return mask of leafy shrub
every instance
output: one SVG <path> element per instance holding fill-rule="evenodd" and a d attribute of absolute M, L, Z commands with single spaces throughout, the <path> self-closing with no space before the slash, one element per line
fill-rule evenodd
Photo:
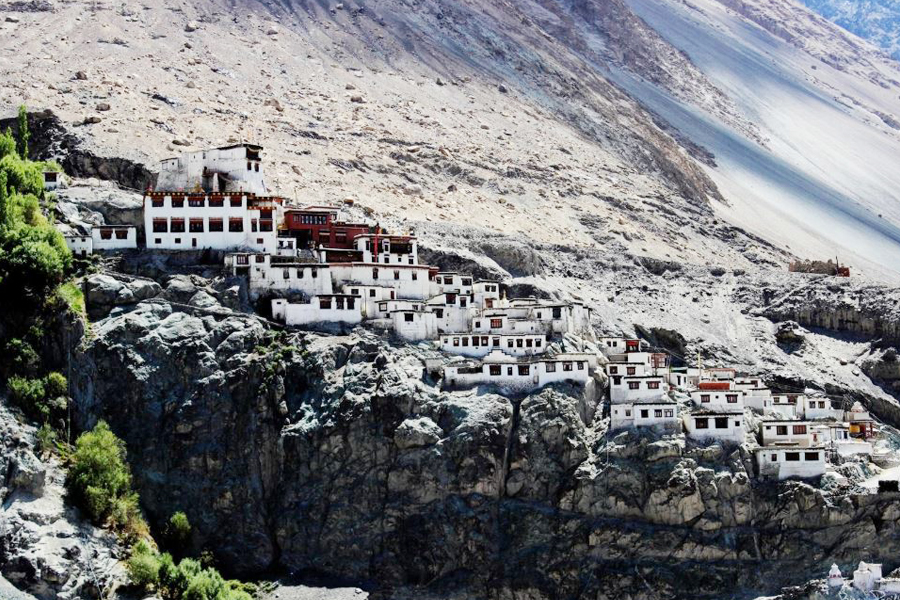
<path fill-rule="evenodd" d="M 46 417 L 49 416 L 49 412 L 44 402 L 45 392 L 43 381 L 39 379 L 30 379 L 13 375 L 8 381 L 8 386 L 11 399 L 24 410 L 29 413 L 35 415 L 39 414 Z"/>
<path fill-rule="evenodd" d="M 131 490 L 131 474 L 125 459 L 125 445 L 109 428 L 105 422 L 100 421 L 92 431 L 81 434 L 76 441 L 72 465 L 69 471 L 67 483 L 74 500 L 90 517 L 95 523 L 104 523 L 125 534 L 136 537 L 146 532 L 146 525 L 140 515 L 137 494 Z"/>
<path fill-rule="evenodd" d="M 46 423 L 36 432 L 38 454 L 44 455 L 52 449 L 57 439 L 57 435 L 54 429 Z"/>
<path fill-rule="evenodd" d="M 39 355 L 29 343 L 19 338 L 13 338 L 6 343 L 4 351 L 6 361 L 3 361 L 5 369 L 8 375 L 32 376 L 37 374 L 41 363 Z"/>
<path fill-rule="evenodd" d="M 181 552 L 185 550 L 189 542 L 191 533 L 191 526 L 189 520 L 184 512 L 178 511 L 171 516 L 165 528 L 165 535 L 166 543 L 174 550 Z"/>
<path fill-rule="evenodd" d="M 126 562 L 126 569 L 131 580 L 134 584 L 146 589 L 152 586 L 157 586 L 159 579 L 159 575 L 161 564 L 160 558 L 152 549 L 146 541 L 141 540 L 132 547 L 132 555 Z"/>
<path fill-rule="evenodd" d="M 68 385 L 65 376 L 58 372 L 50 372 L 44 380 L 44 385 L 46 396 L 52 398 L 68 395 Z"/>
<path fill-rule="evenodd" d="M 230 591 L 221 575 L 215 569 L 205 569 L 192 578 L 182 596 L 182 600 L 223 600 L 228 592 Z"/>
<path fill-rule="evenodd" d="M 36 226 L 20 224 L 5 231 L 0 238 L 0 280 L 6 290 L 20 297 L 23 291 L 36 295 L 42 295 L 51 288 L 61 283 L 65 273 L 71 267 L 71 255 L 65 244 L 61 234 L 50 226 Z"/>
<path fill-rule="evenodd" d="M 9 127 L 0 135 L 0 159 L 1 159 L 8 155 L 16 153 L 16 142 Z"/>

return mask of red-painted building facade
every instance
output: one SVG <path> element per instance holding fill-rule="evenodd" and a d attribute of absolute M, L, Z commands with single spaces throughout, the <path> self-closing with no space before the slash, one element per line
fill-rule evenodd
<path fill-rule="evenodd" d="M 354 238 L 358 235 L 367 234 L 373 232 L 374 228 L 366 224 L 348 223 L 338 220 L 339 211 L 334 207 L 309 207 L 285 210 L 283 231 L 298 240 L 297 248 L 315 248 L 322 246 L 329 248 L 346 249 L 352 249 Z"/>

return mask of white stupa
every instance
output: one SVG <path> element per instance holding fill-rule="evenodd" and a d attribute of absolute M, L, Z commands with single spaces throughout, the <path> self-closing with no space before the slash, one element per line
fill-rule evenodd
<path fill-rule="evenodd" d="M 831 568 L 828 575 L 827 582 L 828 586 L 832 589 L 841 588 L 844 586 L 844 579 L 841 572 L 839 568 L 836 564 L 832 564 Z"/>

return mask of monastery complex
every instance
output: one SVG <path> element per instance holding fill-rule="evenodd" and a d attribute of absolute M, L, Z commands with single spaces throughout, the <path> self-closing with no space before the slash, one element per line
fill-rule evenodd
<path fill-rule="evenodd" d="M 872 438 L 877 435 L 876 423 L 859 404 L 837 407 L 831 398 L 810 393 L 775 394 L 757 377 L 742 377 L 730 368 L 673 368 L 668 354 L 653 351 L 638 339 L 596 336 L 590 308 L 579 302 L 507 297 L 501 281 L 479 280 L 466 273 L 445 272 L 420 262 L 417 237 L 387 232 L 377 224 L 348 222 L 338 206 L 297 206 L 268 191 L 261 162 L 262 148 L 248 143 L 190 153 L 162 162 L 156 190 L 145 192 L 143 208 L 144 247 L 153 251 L 212 250 L 224 253 L 224 267 L 234 276 L 245 276 L 252 299 L 269 299 L 272 318 L 288 326 L 308 329 L 370 327 L 410 343 L 429 344 L 446 358 L 440 365 L 441 385 L 449 390 L 493 386 L 512 394 L 528 393 L 550 384 L 565 383 L 581 387 L 596 400 L 606 391 L 610 431 L 639 430 L 651 435 L 683 435 L 699 443 L 746 444 L 754 458 L 760 479 L 818 478 L 848 456 L 873 454 Z M 98 251 L 138 248 L 137 227 L 98 226 L 89 231 L 64 236 L 73 253 L 83 257 Z"/>

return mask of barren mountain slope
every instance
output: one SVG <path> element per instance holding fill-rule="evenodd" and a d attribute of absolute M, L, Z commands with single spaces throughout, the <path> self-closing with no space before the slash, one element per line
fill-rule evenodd
<path fill-rule="evenodd" d="M 765 150 L 730 125 L 676 98 L 673 94 L 626 71 L 615 76 L 620 83 L 687 136 L 716 154 L 718 168 L 707 170 L 731 203 L 721 214 L 791 248 L 797 254 L 825 256 L 836 253 L 856 267 L 870 260 L 891 271 L 900 263 L 898 248 L 900 213 L 900 172 L 895 168 L 900 149 L 900 76 L 900 66 L 869 45 L 789 0 L 655 2 L 648 0 L 630 0 L 628 4 L 666 39 L 681 50 L 758 126 L 767 143 Z"/>
<path fill-rule="evenodd" d="M 150 163 L 182 149 L 173 140 L 199 147 L 240 136 L 265 144 L 273 188 L 305 201 L 324 202 L 352 196 L 376 210 L 381 222 L 451 221 L 530 238 L 594 247 L 598 241 L 639 255 L 748 265 L 741 252 L 750 252 L 752 260 L 784 264 L 785 254 L 766 248 L 715 219 L 709 202 L 719 193 L 699 165 L 645 112 L 601 75 L 604 60 L 646 71 L 648 78 L 753 136 L 752 128 L 710 81 L 619 3 L 406 3 L 397 1 L 338 5 L 193 2 L 175 5 L 152 0 L 135 6 L 100 2 L 16 4 L 15 22 L 4 24 L 3 48 L 4 112 L 23 101 L 35 109 L 51 108 L 72 124 L 96 115 L 102 122 L 75 128 L 99 154 L 125 156 Z M 709 162 L 703 149 L 688 144 L 689 151 Z"/>

